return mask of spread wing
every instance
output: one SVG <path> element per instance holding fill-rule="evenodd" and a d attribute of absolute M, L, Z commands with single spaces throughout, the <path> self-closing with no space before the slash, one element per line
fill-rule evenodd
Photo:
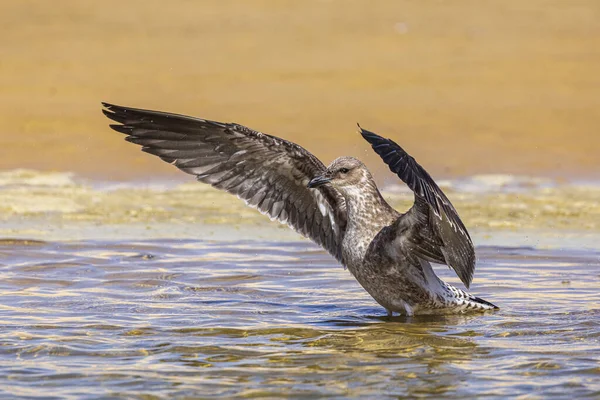
<path fill-rule="evenodd" d="M 341 195 L 329 185 L 314 189 L 307 188 L 308 182 L 326 169 L 323 163 L 299 145 L 270 135 L 264 134 L 234 123 L 223 123 L 174 114 L 124 107 L 103 103 L 105 116 L 118 123 L 109 126 L 113 129 L 126 135 L 126 140 L 142 146 L 142 150 L 155 155 L 185 172 L 196 176 L 198 180 L 233 194 L 271 218 L 287 224 L 297 232 L 311 239 L 324 248 L 337 259 L 341 260 L 341 242 L 345 231 L 347 218 L 345 203 Z"/>
<path fill-rule="evenodd" d="M 410 224 L 414 227 L 409 237 L 412 248 L 423 258 L 429 261 L 448 265 L 453 268 L 463 283 L 468 288 L 472 280 L 475 266 L 475 254 L 472 241 L 456 210 L 449 200 L 427 172 L 407 153 L 395 142 L 359 127 L 362 135 L 372 146 L 375 151 L 398 177 L 408 185 L 415 195 L 415 203 L 409 211 L 399 218 L 398 225 L 404 228 Z"/>

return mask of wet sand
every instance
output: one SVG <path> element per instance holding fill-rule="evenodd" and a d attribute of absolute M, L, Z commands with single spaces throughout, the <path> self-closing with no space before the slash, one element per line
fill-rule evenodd
<path fill-rule="evenodd" d="M 45 173 L 23 170 L 0 173 L 0 237 L 51 240 L 66 240 L 153 239 L 169 238 L 207 240 L 300 240 L 301 236 L 248 206 L 234 196 L 194 181 L 182 184 L 174 184 L 168 180 L 137 183 L 90 181 L 69 173 Z M 559 182 L 549 179 L 516 177 L 505 175 L 481 175 L 462 179 L 440 180 L 439 184 L 452 201 L 469 230 L 475 237 L 477 244 L 563 248 L 597 248 L 600 241 L 600 183 Z M 402 182 L 382 186 L 383 193 L 388 202 L 402 213 L 414 202 L 413 194 Z"/>
<path fill-rule="evenodd" d="M 137 1 L 64 1 L 57 3 L 32 1 L 4 2 L 0 7 L 0 35 L 3 39 L 0 67 L 0 146 L 4 149 L 0 169 L 28 168 L 73 172 L 100 179 L 137 179 L 151 176 L 180 177 L 173 169 L 141 153 L 107 128 L 107 121 L 100 113 L 100 101 L 190 114 L 223 121 L 234 121 L 299 142 L 327 162 L 342 153 L 365 158 L 373 170 L 386 170 L 355 132 L 355 122 L 398 141 L 435 175 L 452 177 L 484 173 L 513 173 L 540 176 L 599 176 L 600 120 L 600 4 L 596 1 L 559 2 L 538 0 L 495 2 L 460 1 L 426 6 L 419 2 L 391 1 L 369 4 L 353 1 L 279 2 L 175 1 L 163 6 Z"/>

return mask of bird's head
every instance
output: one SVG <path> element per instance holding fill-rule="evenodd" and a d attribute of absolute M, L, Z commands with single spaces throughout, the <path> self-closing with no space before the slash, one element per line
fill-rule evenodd
<path fill-rule="evenodd" d="M 312 179 L 308 184 L 308 188 L 316 188 L 325 185 L 330 185 L 343 192 L 354 187 L 359 187 L 371 181 L 371 176 L 365 165 L 357 159 L 352 157 L 340 157 L 333 161 L 322 174 Z"/>

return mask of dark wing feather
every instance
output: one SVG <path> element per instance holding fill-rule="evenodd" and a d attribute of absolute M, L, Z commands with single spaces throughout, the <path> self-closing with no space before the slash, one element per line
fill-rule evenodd
<path fill-rule="evenodd" d="M 223 123 L 174 114 L 124 107 L 103 103 L 105 115 L 119 124 L 110 125 L 112 129 L 127 135 L 126 140 L 142 146 L 142 150 L 159 157 L 185 172 L 196 176 L 198 180 L 238 196 L 248 204 L 275 220 L 288 224 L 291 228 L 322 246 L 337 259 L 341 261 L 341 244 L 347 220 L 345 203 L 341 195 L 332 187 L 324 186 L 317 189 L 308 189 L 307 185 L 310 180 L 324 171 L 325 167 L 317 158 L 297 144 L 232 123 Z"/>
<path fill-rule="evenodd" d="M 475 266 L 475 254 L 473 244 L 468 232 L 453 205 L 427 172 L 407 153 L 395 142 L 359 127 L 361 135 L 370 143 L 375 151 L 398 177 L 408 185 L 415 195 L 415 204 L 402 218 L 410 219 L 414 223 L 415 231 L 411 238 L 411 242 L 415 249 L 423 258 L 433 262 L 446 264 L 454 269 L 463 283 L 468 287 L 471 283 Z"/>

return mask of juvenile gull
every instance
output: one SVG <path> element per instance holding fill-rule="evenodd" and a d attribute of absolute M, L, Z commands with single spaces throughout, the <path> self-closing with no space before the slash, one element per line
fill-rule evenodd
<path fill-rule="evenodd" d="M 272 219 L 288 225 L 297 232 L 319 244 L 347 268 L 368 293 L 391 314 L 395 312 L 408 315 L 494 310 L 496 306 L 444 282 L 436 276 L 429 262 L 449 265 L 468 289 L 472 280 L 475 264 L 475 252 L 470 236 L 452 204 L 426 171 L 395 142 L 359 127 L 361 134 L 389 167 L 414 193 L 414 205 L 404 214 L 398 213 L 385 201 L 365 165 L 354 157 L 339 157 L 327 167 L 312 154 L 297 144 L 232 123 L 223 123 L 181 115 L 126 107 L 103 103 L 105 116 L 118 123 L 109 127 L 127 135 L 125 140 L 142 146 L 142 150 L 155 155 L 185 172 L 196 176 L 198 180 L 233 194 Z"/>

